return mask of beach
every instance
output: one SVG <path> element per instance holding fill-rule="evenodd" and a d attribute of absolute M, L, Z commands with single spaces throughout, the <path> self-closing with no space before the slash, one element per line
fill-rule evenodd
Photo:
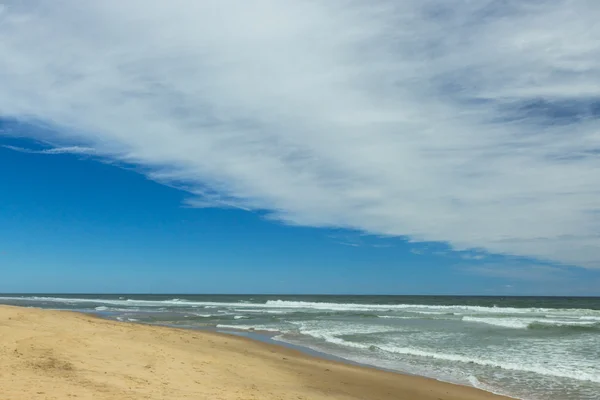
<path fill-rule="evenodd" d="M 394 373 L 317 358 L 292 349 L 226 334 L 111 321 L 80 313 L 7 306 L 0 306 L 0 398 L 4 400 L 43 399 L 262 399 L 266 400 L 285 399 L 352 399 L 481 400 L 506 398 L 472 388 L 449 384 L 431 379 Z"/>

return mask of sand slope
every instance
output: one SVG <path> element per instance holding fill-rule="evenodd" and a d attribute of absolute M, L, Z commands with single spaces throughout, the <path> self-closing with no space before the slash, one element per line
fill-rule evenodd
<path fill-rule="evenodd" d="M 474 389 L 446 384 L 432 380 L 395 374 L 318 359 L 282 347 L 255 342 L 241 337 L 106 321 L 82 314 L 14 307 L 0 306 L 0 400 L 56 399 L 164 399 L 172 400 L 195 399 L 226 400 L 231 399 L 258 400 L 381 399 L 466 400 L 503 398 Z"/>

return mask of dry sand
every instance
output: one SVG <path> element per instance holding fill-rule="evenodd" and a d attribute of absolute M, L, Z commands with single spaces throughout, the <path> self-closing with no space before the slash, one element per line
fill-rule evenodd
<path fill-rule="evenodd" d="M 429 379 L 392 373 L 315 358 L 294 350 L 235 336 L 199 331 L 183 330 L 109 321 L 82 314 L 66 312 L 4 306 L 0 306 L 0 400 L 71 399 L 155 399 L 168 400 L 193 399 L 298 400 L 341 399 L 381 400 L 387 399 L 446 400 L 489 400 L 502 398 L 476 389 L 448 384 Z"/>

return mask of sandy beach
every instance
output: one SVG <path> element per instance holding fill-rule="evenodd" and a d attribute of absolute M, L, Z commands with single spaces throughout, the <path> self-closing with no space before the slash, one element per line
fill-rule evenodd
<path fill-rule="evenodd" d="M 220 399 L 275 400 L 352 399 L 478 400 L 506 398 L 472 388 L 449 384 L 429 379 L 398 374 L 316 358 L 295 350 L 231 335 L 116 322 L 76 313 L 5 306 L 0 306 L 0 400 L 46 399 L 170 399 Z"/>

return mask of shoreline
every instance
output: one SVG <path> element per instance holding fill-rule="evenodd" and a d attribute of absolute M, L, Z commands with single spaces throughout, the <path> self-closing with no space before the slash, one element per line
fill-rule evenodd
<path fill-rule="evenodd" d="M 372 364 L 357 361 L 332 354 L 307 346 L 274 339 L 277 336 L 283 332 L 278 331 L 264 330 L 254 330 L 236 329 L 232 327 L 222 328 L 218 327 L 186 328 L 182 328 L 174 325 L 162 324 L 152 324 L 139 321 L 124 321 L 119 319 L 118 322 L 147 325 L 148 326 L 160 326 L 168 328 L 188 330 L 213 333 L 224 335 L 231 335 L 247 339 L 253 342 L 257 342 L 287 349 L 298 351 L 304 354 L 318 359 L 331 361 L 344 364 L 402 375 L 430 379 L 438 382 L 475 389 L 513 400 L 526 400 L 521 398 L 515 397 L 470 385 L 453 382 L 428 376 L 379 366 Z M 115 322 L 115 320 L 107 317 L 102 313 L 98 313 L 82 312 L 93 317 Z"/>
<path fill-rule="evenodd" d="M 380 400 L 403 399 L 428 400 L 497 400 L 509 398 L 471 387 L 448 383 L 429 378 L 385 371 L 372 366 L 359 365 L 323 358 L 281 344 L 267 343 L 241 335 L 227 333 L 184 329 L 108 320 L 99 316 L 81 313 L 0 305 L 0 395 L 4 400 L 81 398 L 86 399 L 192 399 L 201 398 L 231 400 L 236 399 L 306 399 L 367 399 Z"/>
<path fill-rule="evenodd" d="M 319 359 L 380 371 L 411 377 L 416 377 L 428 379 L 447 384 L 479 390 L 499 396 L 504 399 L 517 400 L 525 400 L 521 398 L 514 397 L 469 385 L 447 381 L 428 376 L 415 374 L 410 372 L 381 367 L 376 365 L 356 361 L 331 354 L 305 346 L 277 340 L 272 337 L 278 336 L 271 331 L 252 331 L 217 328 L 213 329 L 197 329 L 200 331 L 212 332 L 225 335 L 233 335 L 246 338 L 254 342 L 258 342 L 268 344 L 279 347 L 296 350 L 306 355 Z M 170 327 L 168 324 L 163 326 Z"/>

